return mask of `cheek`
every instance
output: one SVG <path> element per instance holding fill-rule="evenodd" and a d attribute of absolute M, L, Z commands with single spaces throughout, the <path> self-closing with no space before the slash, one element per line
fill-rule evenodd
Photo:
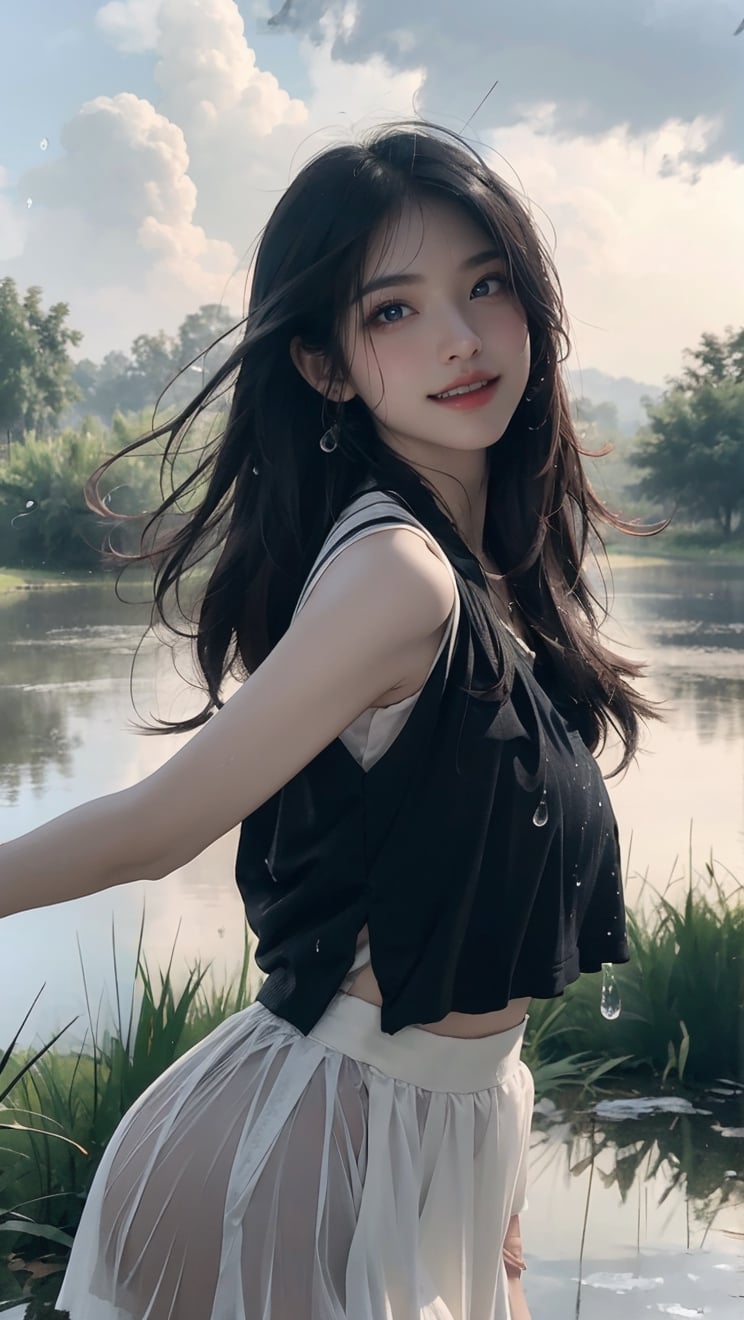
<path fill-rule="evenodd" d="M 396 346 L 393 341 L 396 335 L 369 338 L 359 343 L 352 361 L 352 378 L 359 394 L 367 405 L 372 408 L 379 408 L 385 397 L 394 393 L 399 382 L 405 378 L 405 354 L 401 353 L 400 345 Z"/>
<path fill-rule="evenodd" d="M 531 350 L 528 327 L 526 318 L 520 309 L 515 309 L 504 328 L 504 336 L 514 363 L 515 371 L 527 380 L 531 364 Z"/>

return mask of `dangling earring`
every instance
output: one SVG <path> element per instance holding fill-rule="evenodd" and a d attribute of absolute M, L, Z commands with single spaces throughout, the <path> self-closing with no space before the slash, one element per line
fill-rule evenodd
<path fill-rule="evenodd" d="M 338 422 L 334 422 L 325 432 L 319 441 L 319 445 L 322 451 L 327 454 L 335 451 L 338 446 L 340 435 L 340 430 Z"/>

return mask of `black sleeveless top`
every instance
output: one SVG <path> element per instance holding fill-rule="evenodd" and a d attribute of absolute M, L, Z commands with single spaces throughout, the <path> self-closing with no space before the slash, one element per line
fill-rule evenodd
<path fill-rule="evenodd" d="M 492 609 L 479 563 L 473 558 L 454 563 L 461 606 L 449 676 L 445 646 L 393 744 L 366 771 L 336 738 L 275 795 L 242 822 L 235 874 L 250 926 L 257 936 L 256 963 L 268 975 L 256 998 L 307 1035 L 324 1012 L 354 962 L 358 931 L 368 925 L 371 964 L 382 994 L 381 1028 L 390 1035 L 408 1025 L 438 1022 L 452 1011 L 477 1014 L 503 1009 L 512 998 L 555 998 L 582 973 L 629 961 L 617 825 L 599 767 L 577 731 L 551 701 L 539 656 L 534 663 Z M 473 689 L 486 688 L 497 647 L 512 673 L 511 695 L 500 703 Z M 410 524 L 413 517 L 401 501 L 403 516 L 369 509 L 370 526 Z"/>

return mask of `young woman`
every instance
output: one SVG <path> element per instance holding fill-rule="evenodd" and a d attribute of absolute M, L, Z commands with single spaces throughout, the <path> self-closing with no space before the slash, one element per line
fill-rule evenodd
<path fill-rule="evenodd" d="M 244 338 L 227 363 L 167 430 L 171 444 L 229 383 L 235 386 L 226 427 L 179 493 L 206 486 L 195 511 L 150 543 L 144 556 L 159 564 L 156 604 L 208 550 L 220 551 L 200 606 L 196 641 L 207 701 L 195 718 L 157 731 L 207 727 L 158 771 L 132 788 L 92 801 L 0 848 L 0 911 L 3 915 L 170 873 L 241 823 L 236 875 L 265 979 L 257 999 L 171 1067 L 131 1108 L 112 1137 L 91 1188 L 57 1306 L 76 1320 L 517 1320 L 529 1317 L 520 1277 L 533 1082 L 519 1055 L 531 997 L 553 998 L 582 973 L 628 959 L 616 822 L 593 754 L 612 723 L 624 742 L 623 768 L 636 752 L 639 719 L 654 711 L 625 681 L 641 669 L 603 647 L 583 568 L 589 532 L 610 516 L 586 484 L 560 369 L 566 337 L 558 278 L 521 201 L 458 137 L 420 123 L 379 129 L 363 143 L 326 150 L 303 169 L 274 210 L 259 247 Z M 228 672 L 246 679 L 227 703 L 219 695 Z M 156 533 L 173 497 L 154 516 Z"/>

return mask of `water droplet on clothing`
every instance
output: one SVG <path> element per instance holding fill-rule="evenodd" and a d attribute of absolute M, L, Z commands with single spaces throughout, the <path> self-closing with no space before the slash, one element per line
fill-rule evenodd
<path fill-rule="evenodd" d="M 320 942 L 319 937 L 316 941 L 315 951 L 317 954 L 320 950 Z"/>
<path fill-rule="evenodd" d="M 622 1005 L 620 994 L 617 985 L 612 964 L 604 963 L 602 967 L 603 977 L 602 981 L 600 1010 L 603 1017 L 608 1020 L 615 1020 L 620 1016 Z"/>
<path fill-rule="evenodd" d="M 40 149 L 45 152 L 48 148 L 49 144 L 49 139 L 45 137 L 40 140 Z"/>
<path fill-rule="evenodd" d="M 533 824 L 537 827 L 542 827 L 548 822 L 548 810 L 546 800 L 542 798 L 535 811 L 532 820 Z"/>
<path fill-rule="evenodd" d="M 27 209 L 31 209 L 33 205 L 33 201 L 29 196 L 26 200 L 26 205 Z"/>

